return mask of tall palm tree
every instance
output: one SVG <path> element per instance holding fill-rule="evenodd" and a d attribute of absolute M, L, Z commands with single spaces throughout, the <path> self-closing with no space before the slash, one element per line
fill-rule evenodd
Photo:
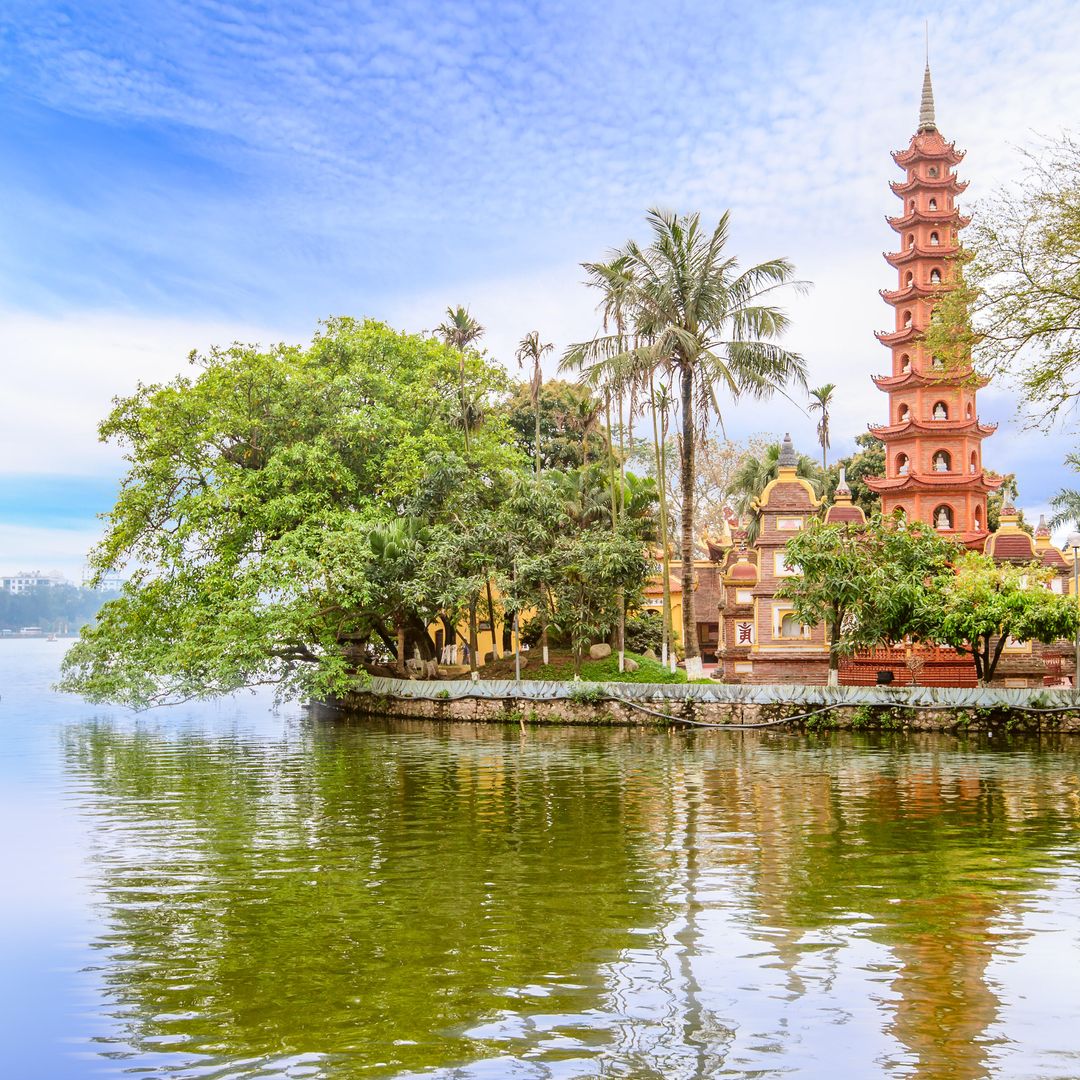
<path fill-rule="evenodd" d="M 810 400 L 809 407 L 810 411 L 821 414 L 817 426 L 817 437 L 822 449 L 822 469 L 827 471 L 827 452 L 830 446 L 830 411 L 833 400 L 833 394 L 836 388 L 835 384 L 827 383 L 819 387 L 808 391 Z"/>
<path fill-rule="evenodd" d="M 458 350 L 460 355 L 459 360 L 461 415 L 466 451 L 469 452 L 469 427 L 465 380 L 465 351 L 474 345 L 483 336 L 485 329 L 476 319 L 472 317 L 466 307 L 459 305 L 455 308 L 447 307 L 446 312 L 447 319 L 437 327 L 436 331 L 443 339 L 446 344 Z"/>
<path fill-rule="evenodd" d="M 535 414 L 535 466 L 536 476 L 539 477 L 541 472 L 541 407 L 540 402 L 543 377 L 541 362 L 544 355 L 553 349 L 553 345 L 549 343 L 541 344 L 538 331 L 531 331 L 520 341 L 516 356 L 519 366 L 524 366 L 527 361 L 532 363 L 532 373 L 530 381 L 530 398 Z"/>
<path fill-rule="evenodd" d="M 637 343 L 628 348 L 622 334 L 600 336 L 570 349 L 567 359 L 582 363 L 629 361 L 642 370 L 667 369 L 678 386 L 681 419 L 680 468 L 683 644 L 687 677 L 701 676 L 693 586 L 695 453 L 698 442 L 713 416 L 722 421 L 717 391 L 726 390 L 731 397 L 767 398 L 793 381 L 805 386 L 805 364 L 801 357 L 775 344 L 788 325 L 786 314 L 768 300 L 775 289 L 792 283 L 792 266 L 786 259 L 774 259 L 740 271 L 736 258 L 726 253 L 730 217 L 726 212 L 711 233 L 702 228 L 699 213 L 684 215 L 653 209 L 647 215 L 653 238 L 644 249 L 631 240 L 618 254 L 630 282 L 623 302 L 633 321 Z"/>

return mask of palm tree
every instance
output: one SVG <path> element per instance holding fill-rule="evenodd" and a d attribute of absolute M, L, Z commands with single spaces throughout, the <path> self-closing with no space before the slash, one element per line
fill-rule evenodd
<path fill-rule="evenodd" d="M 722 422 L 717 390 L 725 390 L 733 397 L 767 398 L 793 381 L 805 385 L 805 365 L 802 358 L 774 343 L 788 326 L 787 316 L 767 299 L 777 288 L 792 283 L 792 266 L 786 259 L 773 259 L 740 272 L 736 259 L 726 253 L 730 215 L 725 213 L 711 234 L 701 228 L 699 214 L 680 215 L 655 209 L 646 216 L 652 231 L 651 243 L 644 249 L 631 240 L 617 256 L 629 281 L 622 303 L 633 320 L 636 344 L 629 348 L 622 334 L 600 336 L 569 349 L 567 360 L 577 363 L 608 363 L 620 368 L 627 363 L 641 371 L 667 370 L 678 385 L 682 435 L 680 443 L 681 548 L 683 599 L 683 641 L 687 678 L 701 676 L 693 584 L 695 447 L 713 415 Z"/>
<path fill-rule="evenodd" d="M 535 466 L 536 476 L 539 477 L 541 472 L 541 413 L 540 398 L 543 381 L 541 362 L 544 355 L 553 349 L 553 345 L 549 343 L 541 344 L 538 331 L 531 331 L 520 341 L 516 356 L 519 366 L 523 366 L 527 361 L 531 362 L 533 368 L 530 383 L 530 399 L 535 411 Z"/>
<path fill-rule="evenodd" d="M 817 433 L 818 441 L 822 448 L 822 467 L 823 471 L 827 470 L 827 452 L 830 446 L 830 411 L 836 386 L 830 382 L 819 387 L 808 391 L 810 399 L 809 411 L 820 413 L 820 418 L 817 425 Z"/>
<path fill-rule="evenodd" d="M 483 336 L 485 329 L 476 319 L 472 317 L 466 307 L 460 305 L 456 308 L 447 307 L 446 312 L 447 319 L 436 328 L 436 332 L 441 336 L 446 344 L 458 350 L 460 355 L 459 364 L 461 414 L 466 453 L 469 451 L 469 425 L 465 381 L 465 351 L 472 346 Z"/>
<path fill-rule="evenodd" d="M 770 482 L 778 477 L 781 446 L 778 442 L 767 447 L 760 457 L 755 454 L 747 454 L 737 469 L 732 480 L 731 491 L 733 498 L 733 508 L 741 520 L 747 520 L 747 541 L 752 544 L 756 541 L 760 528 L 760 517 L 754 505 Z M 819 495 L 823 488 L 822 472 L 814 460 L 806 454 L 800 454 L 796 466 L 796 475 L 809 481 Z"/>

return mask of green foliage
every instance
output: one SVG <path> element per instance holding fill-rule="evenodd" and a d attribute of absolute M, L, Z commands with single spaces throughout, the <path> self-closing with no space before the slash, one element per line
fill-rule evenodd
<path fill-rule="evenodd" d="M 575 704 L 584 705 L 600 705 L 607 701 L 609 696 L 603 687 L 585 684 L 573 687 L 567 699 Z"/>
<path fill-rule="evenodd" d="M 400 550 L 372 545 L 372 537 L 414 504 L 423 505 L 425 522 L 446 520 L 458 492 L 433 483 L 433 463 L 462 460 L 459 385 L 462 366 L 474 399 L 496 404 L 509 388 L 505 373 L 474 354 L 467 356 L 429 339 L 396 333 L 380 323 L 337 319 L 326 323 L 309 348 L 278 345 L 266 351 L 238 344 L 191 358 L 199 373 L 162 385 L 143 386 L 117 405 L 101 427 L 102 438 L 124 447 L 130 465 L 92 565 L 101 574 L 135 567 L 121 597 L 108 603 L 65 660 L 63 686 L 97 700 L 113 700 L 137 706 L 219 693 L 258 683 L 274 683 L 293 696 L 335 697 L 350 685 L 358 648 L 387 632 L 382 622 L 404 612 L 417 621 L 435 602 L 419 594 L 422 554 L 430 550 L 417 533 L 405 580 L 396 580 L 384 557 Z M 468 467 L 474 486 L 488 488 L 523 463 L 497 413 L 474 430 Z"/>
<path fill-rule="evenodd" d="M 659 613 L 647 610 L 641 610 L 627 616 L 625 630 L 625 644 L 627 649 L 637 653 L 642 653 L 649 648 L 658 653 L 661 649 L 663 633 L 662 619 Z"/>
<path fill-rule="evenodd" d="M 811 522 L 807 528 L 787 542 L 786 560 L 800 575 L 783 581 L 776 596 L 792 601 L 796 616 L 807 625 L 826 624 L 829 629 L 831 667 L 837 668 L 839 653 L 846 648 L 896 642 L 908 637 L 925 640 L 937 626 L 932 608 L 938 596 L 932 585 L 958 554 L 959 548 L 922 523 L 875 517 L 864 525 Z"/>
<path fill-rule="evenodd" d="M 539 390 L 541 468 L 546 470 L 580 468 L 583 462 L 583 443 L 590 460 L 598 461 L 606 451 L 603 432 L 597 420 L 599 405 L 589 388 L 580 384 L 553 379 L 541 384 Z M 508 406 L 507 422 L 520 449 L 531 461 L 535 456 L 536 392 L 535 381 L 521 383 Z"/>
<path fill-rule="evenodd" d="M 1078 617 L 1075 599 L 1054 593 L 1042 586 L 1051 573 L 1039 563 L 1019 566 L 995 563 L 989 556 L 966 551 L 955 562 L 955 574 L 939 576 L 935 583 L 933 602 L 930 606 L 933 622 L 929 630 L 934 639 L 971 654 L 981 683 L 986 684 L 991 681 L 1008 640 L 1049 642 L 1074 637 L 1077 631 Z"/>
<path fill-rule="evenodd" d="M 970 252 L 955 290 L 939 303 L 939 314 L 927 338 L 935 352 L 963 365 L 973 352 L 981 370 L 1013 375 L 1033 423 L 1047 427 L 1075 407 L 1080 366 L 1080 273 L 1080 141 L 1068 134 L 1024 152 L 1024 181 L 1009 186 L 981 205 L 965 242 Z"/>

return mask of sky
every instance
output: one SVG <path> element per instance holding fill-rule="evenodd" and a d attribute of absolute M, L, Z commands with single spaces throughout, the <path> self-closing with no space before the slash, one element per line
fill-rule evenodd
<path fill-rule="evenodd" d="M 1019 149 L 1061 132 L 1080 117 L 1080 6 L 1073 0 L 965 0 L 923 4 L 702 0 L 698 2 L 436 3 L 233 3 L 223 0 L 46 3 L 6 0 L 0 8 L 0 346 L 4 421 L 0 428 L 0 571 L 58 569 L 76 579 L 125 468 L 119 448 L 99 444 L 95 429 L 113 397 L 186 370 L 189 351 L 215 344 L 309 340 L 319 320 L 334 315 L 372 316 L 409 331 L 431 330 L 449 305 L 466 304 L 485 326 L 488 351 L 512 369 L 515 344 L 533 328 L 560 351 L 597 330 L 595 303 L 578 265 L 645 233 L 643 215 L 650 206 L 701 212 L 707 225 L 731 209 L 731 248 L 744 265 L 784 255 L 814 288 L 787 305 L 793 322 L 785 344 L 807 357 L 811 384 L 837 383 L 833 454 L 846 453 L 866 424 L 884 420 L 885 399 L 869 379 L 887 368 L 887 354 L 872 335 L 891 321 L 878 292 L 897 280 L 880 255 L 897 240 L 883 219 L 900 205 L 886 185 L 900 176 L 888 153 L 906 145 L 917 124 L 927 19 L 939 128 L 964 150 L 965 210 L 1022 176 Z M 1035 517 L 1073 476 L 1061 464 L 1076 435 L 1025 431 L 1009 387 L 994 385 L 980 395 L 980 415 L 1001 425 L 984 450 L 988 467 L 1018 474 L 1021 507 Z M 815 453 L 814 425 L 796 401 L 726 405 L 728 435 L 791 432 L 799 448 Z"/>

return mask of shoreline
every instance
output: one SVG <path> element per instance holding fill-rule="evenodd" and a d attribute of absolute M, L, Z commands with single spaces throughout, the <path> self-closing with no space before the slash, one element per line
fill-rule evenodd
<path fill-rule="evenodd" d="M 730 686 L 700 687 L 693 684 L 611 684 L 525 683 L 485 689 L 482 684 L 373 679 L 371 686 L 356 690 L 331 706 L 346 715 L 431 721 L 542 726 L 546 725 L 801 731 L 838 730 L 1021 733 L 1080 733 L 1080 705 L 1069 690 L 914 688 L 885 690 L 875 687 Z"/>

